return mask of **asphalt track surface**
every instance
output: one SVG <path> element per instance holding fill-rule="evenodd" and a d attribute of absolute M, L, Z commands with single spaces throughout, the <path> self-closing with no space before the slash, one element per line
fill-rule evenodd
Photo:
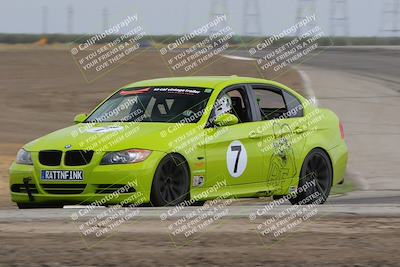
<path fill-rule="evenodd" d="M 400 154 L 398 150 L 400 146 L 400 121 L 398 117 L 400 113 L 400 50 L 392 48 L 335 48 L 325 49 L 296 67 L 302 72 L 308 90 L 317 97 L 319 105 L 334 110 L 339 116 L 345 128 L 346 138 L 349 148 L 349 159 L 347 179 L 352 179 L 358 190 L 345 195 L 330 197 L 326 204 L 318 208 L 320 213 L 330 216 L 353 215 L 372 216 L 400 215 Z M 0 221 L 15 221 L 57 219 L 70 218 L 75 211 L 72 207 L 63 209 L 17 210 L 0 210 Z M 268 204 L 259 201 L 239 203 L 231 206 L 228 217 L 246 217 Z M 163 208 L 140 208 L 138 216 L 148 218 L 158 218 L 170 207 Z M 236 51 L 235 55 L 242 57 L 249 57 L 247 51 Z M 288 202 L 275 208 L 276 212 L 289 207 Z M 196 207 L 190 207 L 174 216 L 182 216 Z"/>
<path fill-rule="evenodd" d="M 75 207 L 60 209 L 42 209 L 20 210 L 4 210 L 0 211 L 0 223 L 24 222 L 37 221 L 86 221 L 93 217 L 99 216 L 104 211 L 105 207 L 99 207 L 91 211 L 86 215 L 74 217 L 81 211 L 85 210 L 86 206 L 77 206 Z M 336 204 L 326 203 L 317 207 L 319 217 L 347 217 L 352 216 L 371 217 L 397 217 L 400 213 L 400 204 Z M 236 205 L 227 207 L 227 212 L 223 218 L 246 218 L 252 221 L 258 218 L 266 218 L 275 216 L 290 209 L 292 213 L 302 208 L 302 206 L 291 206 L 286 204 L 274 207 L 269 209 L 268 203 L 256 205 L 252 204 L 248 205 Z M 169 212 L 173 211 L 174 207 L 163 207 L 159 208 L 147 207 L 141 207 L 139 208 L 130 208 L 131 211 L 136 210 L 138 211 L 132 219 L 150 219 L 163 221 L 163 216 Z M 167 219 L 173 219 L 189 217 L 192 212 L 196 211 L 200 207 L 185 207 L 184 209 L 167 217 Z M 218 212 L 206 211 L 207 216 L 211 217 Z M 124 209 L 115 209 L 112 211 L 116 213 L 119 211 L 124 212 Z M 255 214 L 258 215 L 253 218 L 250 216 Z M 264 213 L 265 209 L 268 212 Z"/>
<path fill-rule="evenodd" d="M 330 108 L 336 112 L 344 125 L 346 139 L 349 149 L 348 178 L 353 179 L 359 190 L 351 193 L 341 198 L 335 198 L 332 202 L 338 204 L 363 204 L 367 205 L 380 203 L 393 204 L 400 203 L 400 155 L 398 151 L 400 147 L 400 122 L 399 118 L 400 110 L 400 50 L 389 48 L 370 48 L 366 49 L 354 48 L 338 48 L 326 50 L 307 61 L 298 68 L 306 74 L 310 86 L 319 100 L 319 105 Z"/>

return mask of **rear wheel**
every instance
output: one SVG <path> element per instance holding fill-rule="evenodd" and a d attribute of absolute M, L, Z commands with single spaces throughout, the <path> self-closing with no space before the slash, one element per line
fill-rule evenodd
<path fill-rule="evenodd" d="M 154 206 L 172 206 L 176 205 L 180 203 L 188 198 L 189 188 L 189 170 L 187 166 L 186 161 L 180 156 L 175 154 L 171 154 L 162 159 L 157 169 L 154 177 L 153 182 L 151 193 L 151 201 Z"/>
<path fill-rule="evenodd" d="M 329 195 L 331 189 L 333 177 L 332 176 L 332 167 L 329 159 L 326 153 L 321 149 L 316 148 L 311 151 L 306 157 L 303 163 L 298 186 L 298 192 L 295 197 L 289 198 L 290 202 L 294 205 L 319 204 L 323 204 L 327 199 Z"/>

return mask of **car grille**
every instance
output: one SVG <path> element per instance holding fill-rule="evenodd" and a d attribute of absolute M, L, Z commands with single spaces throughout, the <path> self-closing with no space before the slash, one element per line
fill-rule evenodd
<path fill-rule="evenodd" d="M 120 190 L 120 193 L 132 193 L 136 191 L 135 189 L 131 187 L 127 188 L 127 185 L 123 184 L 100 184 L 102 185 L 98 185 L 96 190 L 96 194 L 110 194 L 119 190 Z M 126 189 L 121 189 L 124 188 Z"/>
<path fill-rule="evenodd" d="M 67 166 L 80 166 L 89 164 L 93 156 L 94 151 L 90 150 L 86 151 L 87 150 L 75 150 L 71 151 L 67 151 L 65 155 L 64 164 Z M 39 151 L 39 161 L 42 165 L 49 166 L 59 166 L 61 162 L 62 155 L 62 151 L 54 150 Z"/>
<path fill-rule="evenodd" d="M 40 151 L 39 154 L 39 161 L 42 165 L 51 166 L 56 166 L 60 165 L 62 154 L 62 152 L 61 151 L 53 150 L 49 150 L 45 151 Z"/>
<path fill-rule="evenodd" d="M 74 151 L 67 151 L 65 157 L 64 164 L 67 166 L 78 166 L 85 165 L 89 164 L 93 156 L 94 151 L 90 150 L 87 151 L 83 150 L 76 150 Z"/>
<path fill-rule="evenodd" d="M 50 194 L 78 194 L 82 193 L 85 189 L 86 188 L 86 184 L 41 184 L 41 186 L 43 189 L 45 191 Z"/>

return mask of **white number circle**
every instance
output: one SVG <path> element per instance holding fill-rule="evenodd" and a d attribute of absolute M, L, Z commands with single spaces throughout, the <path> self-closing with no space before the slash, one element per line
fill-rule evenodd
<path fill-rule="evenodd" d="M 245 148 L 243 144 L 239 141 L 232 141 L 229 146 L 226 154 L 227 168 L 231 176 L 236 178 L 237 177 L 241 176 L 245 170 L 247 165 L 247 153 Z"/>

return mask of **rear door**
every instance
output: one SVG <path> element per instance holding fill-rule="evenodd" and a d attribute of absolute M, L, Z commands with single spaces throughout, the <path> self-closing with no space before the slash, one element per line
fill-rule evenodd
<path fill-rule="evenodd" d="M 269 185 L 277 189 L 285 191 L 287 186 L 294 177 L 300 172 L 298 162 L 298 160 L 302 153 L 306 140 L 306 124 L 303 118 L 303 109 L 299 100 L 294 96 L 280 88 L 264 85 L 256 84 L 252 86 L 253 92 L 253 96 L 259 108 L 259 130 L 258 134 L 262 136 L 261 141 L 262 144 L 260 148 L 262 150 L 264 163 L 266 167 L 264 174 L 264 178 Z"/>

